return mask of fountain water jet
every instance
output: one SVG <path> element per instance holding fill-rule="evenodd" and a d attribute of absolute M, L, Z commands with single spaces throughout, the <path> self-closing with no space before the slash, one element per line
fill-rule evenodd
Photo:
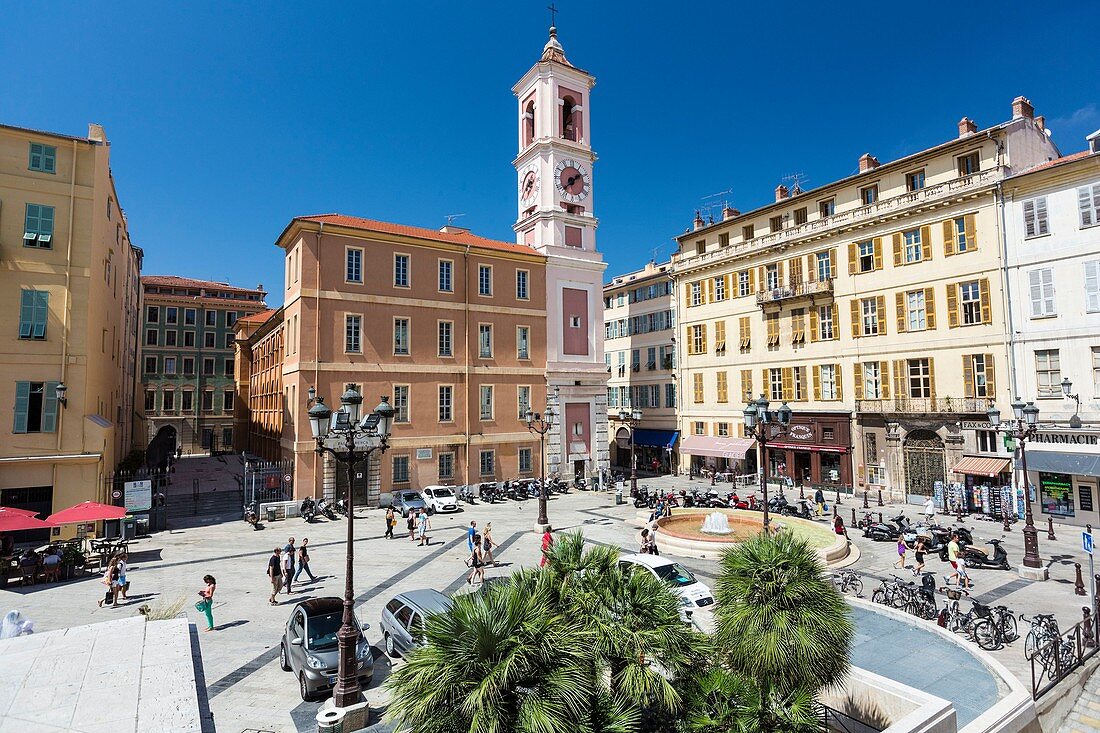
<path fill-rule="evenodd" d="M 725 513 L 719 512 L 713 512 L 705 517 L 701 529 L 702 532 L 710 534 L 730 534 L 732 531 L 729 524 L 728 517 Z"/>

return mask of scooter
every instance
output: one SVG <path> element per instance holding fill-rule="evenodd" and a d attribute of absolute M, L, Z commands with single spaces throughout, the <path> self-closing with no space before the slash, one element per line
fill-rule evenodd
<path fill-rule="evenodd" d="M 873 522 L 864 529 L 864 536 L 876 541 L 888 541 L 898 539 L 902 534 L 910 528 L 910 524 L 902 513 L 887 522 Z"/>
<path fill-rule="evenodd" d="M 469 485 L 465 485 L 459 489 L 458 496 L 459 500 L 467 504 L 476 504 L 471 487 Z"/>
<path fill-rule="evenodd" d="M 1006 570 L 1010 569 L 1006 552 L 1002 546 L 1002 539 L 988 539 L 985 543 L 993 546 L 993 554 L 991 558 L 984 549 L 971 545 L 963 547 L 960 552 L 964 565 L 968 568 L 992 568 Z"/>
<path fill-rule="evenodd" d="M 338 514 L 346 518 L 348 513 L 346 504 L 343 498 L 339 498 L 332 507 L 336 514 Z"/>
<path fill-rule="evenodd" d="M 316 514 L 316 504 L 312 497 L 306 497 L 301 503 L 299 511 L 300 515 L 306 522 L 311 523 L 315 520 Z"/>
<path fill-rule="evenodd" d="M 812 519 L 812 512 L 809 507 L 808 500 L 804 499 L 799 499 L 793 504 L 787 503 L 780 512 L 784 515 L 797 517 L 804 519 Z"/>
<path fill-rule="evenodd" d="M 254 502 L 244 506 L 244 518 L 246 522 L 252 526 L 253 530 L 260 530 L 264 529 L 264 525 L 259 522 L 258 502 Z"/>
<path fill-rule="evenodd" d="M 316 510 L 330 520 L 336 520 L 336 515 L 327 499 L 323 498 L 317 503 Z"/>

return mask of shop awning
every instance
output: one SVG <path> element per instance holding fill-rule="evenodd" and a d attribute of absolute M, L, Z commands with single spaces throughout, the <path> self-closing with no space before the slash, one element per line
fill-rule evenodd
<path fill-rule="evenodd" d="M 1027 449 L 1026 454 L 1027 467 L 1029 471 L 1038 471 L 1070 474 L 1075 475 L 1100 476 L 1100 454 L 1037 450 Z"/>
<path fill-rule="evenodd" d="M 1008 470 L 1010 466 L 1010 460 L 1006 458 L 996 458 L 988 457 L 966 456 L 952 468 L 953 473 L 981 476 L 993 478 Z"/>
<path fill-rule="evenodd" d="M 679 452 L 697 456 L 706 456 L 724 458 L 734 460 L 740 460 L 744 458 L 747 451 L 755 445 L 755 441 L 750 439 L 727 437 L 720 437 L 698 436 L 693 435 L 683 438 Z"/>
<path fill-rule="evenodd" d="M 774 442 L 768 442 L 767 447 L 769 450 L 774 449 L 786 449 L 799 451 L 818 452 L 844 453 L 848 452 L 847 447 L 835 445 L 803 444 L 796 443 Z"/>
<path fill-rule="evenodd" d="M 659 448 L 663 449 L 674 445 L 678 438 L 680 432 L 673 430 L 645 429 L 639 428 L 634 430 L 634 442 L 636 446 Z"/>

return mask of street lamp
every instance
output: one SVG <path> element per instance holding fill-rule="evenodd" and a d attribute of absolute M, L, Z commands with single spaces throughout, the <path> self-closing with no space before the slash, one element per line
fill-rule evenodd
<path fill-rule="evenodd" d="M 1040 410 L 1033 402 L 1025 403 L 1018 398 L 1012 403 L 1013 419 L 1002 423 L 1000 411 L 992 406 L 987 412 L 987 417 L 994 430 L 1008 434 L 1016 440 L 1023 480 L 1025 512 L 1025 526 L 1023 530 L 1025 549 L 1023 565 L 1029 568 L 1040 569 L 1042 565 L 1038 548 L 1038 533 L 1033 521 L 1032 509 L 1027 468 L 1025 445 L 1026 441 L 1035 438 L 1037 431 L 1038 418 Z"/>
<path fill-rule="evenodd" d="M 766 533 L 769 528 L 770 521 L 769 517 L 766 468 L 767 454 L 767 443 L 770 438 L 785 434 L 790 424 L 793 412 L 785 401 L 777 411 L 769 411 L 770 403 L 762 393 L 756 401 L 749 401 L 743 411 L 746 434 L 755 438 L 758 446 L 758 472 L 763 498 L 763 526 Z"/>
<path fill-rule="evenodd" d="M 333 700 L 336 707 L 347 708 L 360 702 L 361 690 L 358 675 L 357 647 L 360 635 L 354 624 L 353 560 L 354 556 L 353 511 L 355 465 L 368 459 L 374 451 L 385 452 L 395 412 L 387 396 L 383 396 L 379 405 L 360 422 L 359 415 L 363 399 L 356 384 L 347 384 L 345 393 L 340 397 L 341 407 L 335 414 L 311 386 L 308 393 L 313 406 L 307 411 L 312 433 L 317 445 L 316 451 L 319 455 L 330 454 L 338 462 L 347 465 L 347 523 L 345 584 L 342 623 L 337 635 L 339 650 L 339 661 L 337 682 L 333 690 Z"/>
<path fill-rule="evenodd" d="M 538 434 L 540 439 L 540 471 L 539 512 L 537 523 L 542 531 L 549 524 L 547 514 L 547 490 L 545 468 L 545 435 L 552 429 L 555 415 L 553 408 L 548 406 L 543 414 L 535 413 L 528 409 L 524 415 L 529 431 Z"/>
<path fill-rule="evenodd" d="M 1079 393 L 1072 393 L 1072 381 L 1067 377 L 1062 380 L 1061 385 L 1062 391 L 1065 398 L 1073 399 L 1076 404 L 1075 414 L 1069 419 L 1070 428 L 1077 429 L 1081 428 L 1082 424 L 1079 414 L 1080 406 L 1080 398 Z"/>
<path fill-rule="evenodd" d="M 618 413 L 611 416 L 629 429 L 630 441 L 630 457 L 631 471 L 630 475 L 631 485 L 631 495 L 635 496 L 637 492 L 637 470 L 636 449 L 634 437 L 634 432 L 637 425 L 641 420 L 642 416 L 641 410 L 637 408 L 629 409 L 621 408 Z"/>

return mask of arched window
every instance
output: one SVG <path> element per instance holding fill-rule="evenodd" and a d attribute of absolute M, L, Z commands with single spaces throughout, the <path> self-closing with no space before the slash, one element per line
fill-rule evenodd
<path fill-rule="evenodd" d="M 576 132 L 577 125 L 575 124 L 574 115 L 576 103 L 574 99 L 570 96 L 563 97 L 562 114 L 562 137 L 566 139 L 576 141 L 577 137 Z"/>
<path fill-rule="evenodd" d="M 534 101 L 529 101 L 524 109 L 523 130 L 523 143 L 525 147 L 529 145 L 533 142 L 535 135 L 535 110 Z"/>

